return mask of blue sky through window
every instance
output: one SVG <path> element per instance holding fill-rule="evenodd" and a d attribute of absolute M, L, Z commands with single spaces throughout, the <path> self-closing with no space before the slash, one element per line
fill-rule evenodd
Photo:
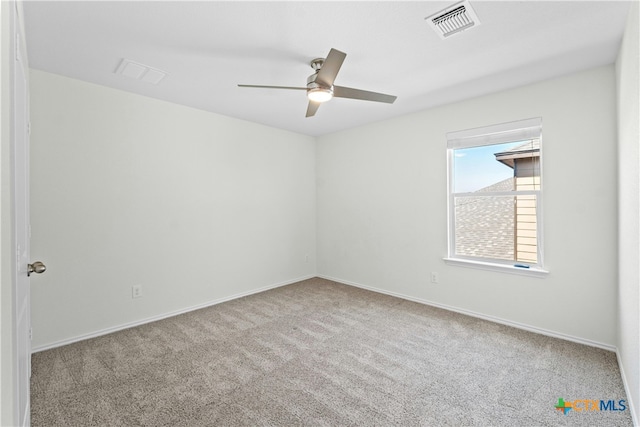
<path fill-rule="evenodd" d="M 496 160 L 494 153 L 499 153 L 510 149 L 522 143 L 522 141 L 514 142 L 484 146 L 474 147 L 454 150 L 453 167 L 453 172 L 454 192 L 458 193 L 465 192 L 473 192 L 509 178 L 513 177 L 513 169 Z"/>

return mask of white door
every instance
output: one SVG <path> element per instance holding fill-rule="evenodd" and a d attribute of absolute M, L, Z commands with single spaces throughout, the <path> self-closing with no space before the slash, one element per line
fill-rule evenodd
<path fill-rule="evenodd" d="M 13 11 L 14 53 L 13 105 L 14 109 L 13 126 L 13 173 L 14 231 L 16 250 L 16 275 L 14 284 L 15 305 L 14 318 L 17 365 L 17 378 L 15 394 L 17 418 L 21 426 L 30 426 L 30 420 L 31 329 L 30 322 L 30 282 L 29 275 L 32 269 L 30 262 L 29 240 L 30 236 L 29 212 L 29 98 L 27 74 L 28 70 L 26 52 L 20 14 L 19 5 L 15 2 L 16 9 Z"/>

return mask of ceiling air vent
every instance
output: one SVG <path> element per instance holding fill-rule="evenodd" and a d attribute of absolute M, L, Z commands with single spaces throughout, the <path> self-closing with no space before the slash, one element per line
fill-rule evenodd
<path fill-rule="evenodd" d="M 443 39 L 472 27 L 481 24 L 473 9 L 467 0 L 455 4 L 441 11 L 429 16 L 425 19 L 438 35 Z"/>
<path fill-rule="evenodd" d="M 167 73 L 161 70 L 157 69 L 123 58 L 115 73 L 138 80 L 157 85 L 167 76 Z"/>

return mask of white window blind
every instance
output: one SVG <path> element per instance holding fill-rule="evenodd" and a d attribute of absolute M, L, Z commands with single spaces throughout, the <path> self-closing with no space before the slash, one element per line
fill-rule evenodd
<path fill-rule="evenodd" d="M 447 148 L 455 149 L 491 145 L 509 142 L 513 141 L 528 140 L 539 138 L 541 134 L 542 118 L 527 119 L 483 127 L 466 130 L 447 133 Z"/>

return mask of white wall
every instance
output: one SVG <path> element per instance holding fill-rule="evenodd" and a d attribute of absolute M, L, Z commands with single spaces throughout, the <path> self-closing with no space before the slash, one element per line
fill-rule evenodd
<path fill-rule="evenodd" d="M 621 366 L 627 383 L 628 397 L 632 402 L 636 421 L 640 420 L 640 291 L 640 122 L 640 7 L 635 1 L 630 11 L 625 34 L 616 65 L 618 87 L 619 183 L 619 302 L 618 346 Z"/>
<path fill-rule="evenodd" d="M 317 138 L 318 209 L 318 272 L 321 276 L 512 322 L 610 348 L 616 345 L 617 279 L 616 104 L 614 67 L 606 66 L 573 75 L 440 107 L 414 114 Z M 447 265 L 441 260 L 447 253 L 446 133 L 533 117 L 543 117 L 544 247 L 549 276 L 541 279 Z M 440 273 L 440 284 L 429 284 L 431 270 Z"/>
<path fill-rule="evenodd" d="M 31 139 L 32 259 L 44 261 L 49 270 L 32 282 L 32 315 L 35 350 L 88 334 L 315 275 L 315 139 L 308 137 L 38 71 L 31 71 Z M 132 300 L 131 287 L 141 283 L 144 297 Z"/>

